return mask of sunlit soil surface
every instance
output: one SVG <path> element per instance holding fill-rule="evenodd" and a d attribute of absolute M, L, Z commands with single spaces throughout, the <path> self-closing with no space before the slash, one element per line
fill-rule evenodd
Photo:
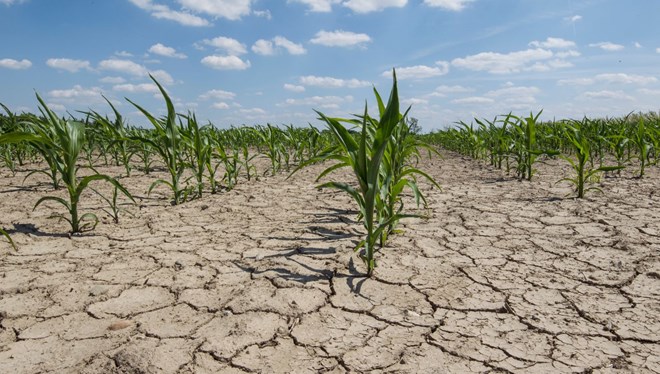
<path fill-rule="evenodd" d="M 145 175 L 138 171 L 121 181 L 136 196 L 137 206 L 127 206 L 116 225 L 102 211 L 103 201 L 89 190 L 83 198 L 82 210 L 96 212 L 102 221 L 94 231 L 70 238 L 66 222 L 47 218 L 62 207 L 45 204 L 31 211 L 39 197 L 54 193 L 44 178 L 33 176 L 22 182 L 30 166 L 13 176 L 3 169 L 0 180 L 0 222 L 19 246 L 16 253 L 3 238 L 0 243 L 0 373 L 82 372 L 86 373 L 397 372 L 411 373 L 526 372 L 660 373 L 660 178 L 658 167 L 651 167 L 644 179 L 632 179 L 633 170 L 602 180 L 604 195 L 592 193 L 582 200 L 570 199 L 571 187 L 557 180 L 569 176 L 565 161 L 553 160 L 541 165 L 533 182 L 520 182 L 502 172 L 446 152 L 443 159 L 426 160 L 422 166 L 444 186 L 441 192 L 420 181 L 430 207 L 416 211 L 430 218 L 402 221 L 401 230 L 377 256 L 379 263 L 373 278 L 364 278 L 365 268 L 352 249 L 363 231 L 349 197 L 339 192 L 316 190 L 314 180 L 322 166 L 307 168 L 287 180 L 287 173 L 238 183 L 236 189 L 171 207 L 166 190 L 158 188 L 148 198 L 145 191 L 160 173 Z M 123 169 L 103 166 L 99 171 L 118 176 Z M 334 178 L 349 181 L 348 174 L 337 173 Z M 109 187 L 98 184 L 99 191 L 109 193 Z M 260 160 L 260 175 L 268 164 Z"/>

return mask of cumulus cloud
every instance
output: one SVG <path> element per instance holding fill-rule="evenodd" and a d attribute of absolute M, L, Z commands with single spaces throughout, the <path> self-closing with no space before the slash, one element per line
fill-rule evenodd
<path fill-rule="evenodd" d="M 622 73 L 605 73 L 603 74 L 599 74 L 591 78 L 580 78 L 560 80 L 558 82 L 559 85 L 592 85 L 598 83 L 633 84 L 644 85 L 654 83 L 658 81 L 657 77 Z"/>
<path fill-rule="evenodd" d="M 604 90 L 600 91 L 591 91 L 585 92 L 581 95 L 583 98 L 605 100 L 622 100 L 631 101 L 635 99 L 631 96 L 626 94 L 622 91 L 619 90 L 615 91 Z"/>
<path fill-rule="evenodd" d="M 371 41 L 370 36 L 366 34 L 340 30 L 330 31 L 321 30 L 316 34 L 314 38 L 310 40 L 311 43 L 321 45 L 335 47 L 350 47 L 362 45 Z"/>
<path fill-rule="evenodd" d="M 459 85 L 449 86 L 445 85 L 441 85 L 436 88 L 430 95 L 432 96 L 443 97 L 447 96 L 448 94 L 463 93 L 469 92 L 473 91 L 473 89 L 467 88 Z"/>
<path fill-rule="evenodd" d="M 57 106 L 51 106 L 51 104 L 56 104 L 60 105 L 65 104 L 69 105 L 74 105 L 78 107 L 81 105 L 92 105 L 104 102 L 102 89 L 98 87 L 87 88 L 80 85 L 75 85 L 71 88 L 67 89 L 58 89 L 52 90 L 47 93 L 47 97 L 49 98 L 49 107 L 54 110 L 59 110 Z"/>
<path fill-rule="evenodd" d="M 340 4 L 342 0 L 288 0 L 287 3 L 300 3 L 308 6 L 311 12 L 332 12 L 332 6 L 336 4 Z"/>
<path fill-rule="evenodd" d="M 157 70 L 149 72 L 149 70 L 144 66 L 129 60 L 117 59 L 109 59 L 100 61 L 98 68 L 101 70 L 112 71 L 126 74 L 138 77 L 146 77 L 150 74 L 161 83 L 168 85 L 174 83 L 174 81 L 170 74 L 163 70 Z"/>
<path fill-rule="evenodd" d="M 227 54 L 236 56 L 241 55 L 247 53 L 246 46 L 237 40 L 229 37 L 220 36 L 212 39 L 205 39 L 200 43 L 213 47 L 218 50 L 224 50 Z"/>
<path fill-rule="evenodd" d="M 577 47 L 576 46 L 575 42 L 567 40 L 560 38 L 549 37 L 544 41 L 533 41 L 529 43 L 529 46 L 537 48 L 556 49 L 564 49 Z"/>
<path fill-rule="evenodd" d="M 564 19 L 570 22 L 574 23 L 581 20 L 583 17 L 580 15 L 576 15 L 568 17 L 567 17 Z"/>
<path fill-rule="evenodd" d="M 200 95 L 199 98 L 202 100 L 207 100 L 211 99 L 220 100 L 230 100 L 235 98 L 236 94 L 232 92 L 218 89 L 214 89 L 206 92 Z"/>
<path fill-rule="evenodd" d="M 126 81 L 125 79 L 121 77 L 117 77 L 107 76 L 108 77 L 104 77 L 99 80 L 100 82 L 110 84 L 120 84 L 125 82 Z"/>
<path fill-rule="evenodd" d="M 305 98 L 297 99 L 285 99 L 285 105 L 300 105 L 322 107 L 327 108 L 332 107 L 336 107 L 340 104 L 348 103 L 353 101 L 353 96 L 343 96 L 345 97 L 337 96 L 314 96 Z"/>
<path fill-rule="evenodd" d="M 452 100 L 451 103 L 456 104 L 491 104 L 495 102 L 495 100 L 490 98 L 477 96 L 471 96 L 473 97 L 469 97 L 457 99 Z"/>
<path fill-rule="evenodd" d="M 158 43 L 151 46 L 148 51 L 151 53 L 167 57 L 182 59 L 188 58 L 185 54 L 177 52 L 174 48 L 166 46 L 160 43 Z"/>
<path fill-rule="evenodd" d="M 212 25 L 209 21 L 203 18 L 187 12 L 178 11 L 170 9 L 169 6 L 155 3 L 151 0 L 128 0 L 132 3 L 142 9 L 149 12 L 154 17 L 158 19 L 164 19 L 174 21 L 185 26 L 202 27 Z"/>
<path fill-rule="evenodd" d="M 610 52 L 623 50 L 625 48 L 623 45 L 617 44 L 610 42 L 598 42 L 600 43 L 595 43 L 589 44 L 589 47 L 594 47 L 599 48 L 603 50 L 608 51 Z"/>
<path fill-rule="evenodd" d="M 461 11 L 470 3 L 475 0 L 424 0 L 424 4 L 431 7 L 437 7 L 452 11 Z"/>
<path fill-rule="evenodd" d="M 387 8 L 392 7 L 396 7 L 400 8 L 406 6 L 408 0 L 350 0 L 342 2 L 342 5 L 350 9 L 356 13 L 367 13 L 381 11 Z"/>
<path fill-rule="evenodd" d="M 151 83 L 142 83 L 140 84 L 121 84 L 113 86 L 113 90 L 117 91 L 135 93 L 158 93 L 160 92 L 158 88 L 155 84 Z"/>
<path fill-rule="evenodd" d="M 251 50 L 255 53 L 262 55 L 268 56 L 269 55 L 274 55 L 275 53 L 273 42 L 272 42 L 268 40 L 260 39 L 255 42 L 251 48 Z"/>
<path fill-rule="evenodd" d="M 365 87 L 372 86 L 370 82 L 359 80 L 354 78 L 352 79 L 343 79 L 331 77 L 309 76 L 304 76 L 300 78 L 300 83 L 305 86 L 311 86 L 327 88 L 352 88 Z"/>
<path fill-rule="evenodd" d="M 288 84 L 284 84 L 283 88 L 286 90 L 294 92 L 303 92 L 305 91 L 305 87 L 300 85 L 296 85 L 290 84 L 286 83 Z"/>
<path fill-rule="evenodd" d="M 495 74 L 506 74 L 524 71 L 545 71 L 572 66 L 572 64 L 564 59 L 580 54 L 576 52 L 559 53 L 555 54 L 550 49 L 536 48 L 502 54 L 495 52 L 483 52 L 478 54 L 452 60 L 452 65 L 457 67 L 475 71 L 485 71 Z"/>
<path fill-rule="evenodd" d="M 289 54 L 294 55 L 299 55 L 306 54 L 306 49 L 300 44 L 295 43 L 282 36 L 275 36 L 272 40 L 268 40 L 262 39 L 257 40 L 251 48 L 253 52 L 262 55 L 274 55 L 278 50 L 282 49 L 286 50 Z"/>
<path fill-rule="evenodd" d="M 0 0 L 0 4 L 5 4 L 3 5 L 9 6 L 15 4 L 19 4 L 27 2 L 27 0 Z"/>
<path fill-rule="evenodd" d="M 79 60 L 64 58 L 51 58 L 46 61 L 46 64 L 50 67 L 57 69 L 63 70 L 74 73 L 79 71 L 83 69 L 91 70 L 90 62 L 85 60 Z"/>
<path fill-rule="evenodd" d="M 185 8 L 197 13 L 204 13 L 214 17 L 223 18 L 230 20 L 237 20 L 251 13 L 251 4 L 254 0 L 178 0 L 179 3 Z"/>
<path fill-rule="evenodd" d="M 214 69 L 221 70 L 244 70 L 252 66 L 249 60 L 244 61 L 238 57 L 232 55 L 228 56 L 210 55 L 212 56 L 207 56 L 202 59 L 201 62 L 203 64 Z"/>
<path fill-rule="evenodd" d="M 449 63 L 445 61 L 439 61 L 433 66 L 420 65 L 408 67 L 400 67 L 396 68 L 396 72 L 398 80 L 413 79 L 424 79 L 444 75 L 448 73 L 449 69 Z M 391 76 L 392 72 L 388 70 L 382 73 L 382 76 L 387 77 Z"/>
<path fill-rule="evenodd" d="M 312 12 L 331 12 L 334 5 L 338 5 L 340 4 L 356 13 L 367 13 L 381 11 L 390 7 L 403 7 L 407 5 L 408 0 L 288 0 L 287 3 L 300 3 L 308 6 L 309 10 Z"/>
<path fill-rule="evenodd" d="M 212 108 L 218 109 L 225 110 L 230 108 L 230 105 L 224 102 L 219 102 L 212 104 Z"/>
<path fill-rule="evenodd" d="M 32 62 L 31 61 L 26 59 L 18 60 L 6 58 L 2 59 L 0 59 L 0 68 L 5 68 L 17 70 L 26 69 L 30 68 L 32 66 Z"/>

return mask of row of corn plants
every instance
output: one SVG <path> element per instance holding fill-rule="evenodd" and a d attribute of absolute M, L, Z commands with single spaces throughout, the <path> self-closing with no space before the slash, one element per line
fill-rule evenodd
<path fill-rule="evenodd" d="M 619 172 L 626 167 L 636 169 L 636 176 L 642 179 L 648 166 L 657 165 L 660 160 L 658 153 L 660 145 L 660 117 L 654 114 L 633 114 L 620 118 L 569 120 L 546 122 L 539 122 L 540 112 L 526 117 L 520 117 L 510 114 L 498 116 L 491 121 L 476 119 L 470 125 L 460 121 L 455 127 L 425 135 L 425 139 L 432 143 L 473 158 L 484 160 L 497 169 L 502 169 L 509 173 L 514 172 L 519 179 L 531 180 L 535 173 L 534 164 L 546 157 L 560 157 L 568 162 L 574 175 L 560 180 L 574 184 L 576 196 L 582 198 L 585 192 L 591 190 L 603 192 L 596 187 L 585 187 L 585 183 L 596 179 L 601 172 Z"/>

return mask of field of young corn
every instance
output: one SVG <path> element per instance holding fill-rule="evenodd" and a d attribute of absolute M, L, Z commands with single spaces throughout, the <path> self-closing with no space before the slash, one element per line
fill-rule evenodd
<path fill-rule="evenodd" d="M 660 373 L 660 171 L 658 167 L 660 116 L 635 113 L 622 118 L 539 121 L 540 113 L 525 116 L 503 115 L 490 121 L 480 119 L 428 134 L 416 134 L 408 109 L 399 106 L 396 78 L 387 99 L 374 90 L 376 106 L 350 118 L 332 118 L 320 112 L 315 127 L 262 126 L 221 129 L 198 122 L 194 113 L 177 113 L 161 86 L 167 115 L 158 118 L 131 100 L 149 126 L 134 126 L 108 101 L 109 116 L 88 110 L 77 119 L 59 117 L 37 96 L 40 114 L 18 114 L 6 107 L 0 119 L 0 235 L 0 372 L 163 373 L 397 372 L 414 373 L 525 372 Z"/>

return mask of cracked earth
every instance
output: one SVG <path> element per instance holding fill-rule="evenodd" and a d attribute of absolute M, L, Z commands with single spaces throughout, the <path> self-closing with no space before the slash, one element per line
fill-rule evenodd
<path fill-rule="evenodd" d="M 3 238 L 0 242 L 0 372 L 5 373 L 291 373 L 319 372 L 428 373 L 561 373 L 660 373 L 660 197 L 657 193 L 660 170 L 653 168 L 645 179 L 633 179 L 629 174 L 602 180 L 605 195 L 593 194 L 581 201 L 565 197 L 571 188 L 554 182 L 568 175 L 568 169 L 558 160 L 541 166 L 534 182 L 520 182 L 477 162 L 447 153 L 444 159 L 426 160 L 423 167 L 443 185 L 442 192 L 422 184 L 429 203 L 428 220 L 414 219 L 402 222 L 401 230 L 378 255 L 379 263 L 373 278 L 363 277 L 364 266 L 352 250 L 362 231 L 348 196 L 335 191 L 316 191 L 314 181 L 322 166 L 305 169 L 286 181 L 286 174 L 238 184 L 234 190 L 176 206 L 169 206 L 164 189 L 147 197 L 144 192 L 156 176 L 139 173 L 122 181 L 139 201 L 116 225 L 100 215 L 101 201 L 92 193 L 84 196 L 83 211 L 95 210 L 103 220 L 96 229 L 81 236 L 68 237 L 66 223 L 47 218 L 60 207 L 45 204 L 34 211 L 30 209 L 41 196 L 53 193 L 45 181 L 33 176 L 21 184 L 28 170 L 0 177 L 0 223 L 10 232 L 19 249 L 14 252 Z M 103 172 L 120 175 L 120 168 L 101 168 Z M 339 172 L 334 179 L 349 179 Z"/>

